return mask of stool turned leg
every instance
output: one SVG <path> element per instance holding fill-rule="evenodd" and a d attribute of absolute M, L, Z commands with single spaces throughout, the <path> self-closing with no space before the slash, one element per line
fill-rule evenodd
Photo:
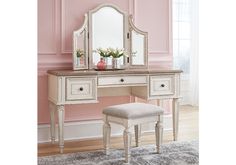
<path fill-rule="evenodd" d="M 155 127 L 156 141 L 157 153 L 160 153 L 160 146 L 162 142 L 163 132 L 163 126 L 162 119 L 162 115 L 158 115 L 158 120 Z"/>
<path fill-rule="evenodd" d="M 109 154 L 110 139 L 111 129 L 110 124 L 107 122 L 105 122 L 103 126 L 103 143 L 106 155 L 107 154 Z"/>
<path fill-rule="evenodd" d="M 123 135 L 124 141 L 125 156 L 125 162 L 128 163 L 130 162 L 130 154 L 131 140 L 132 136 L 131 138 L 131 132 L 129 128 L 126 128 L 124 131 Z"/>
<path fill-rule="evenodd" d="M 136 147 L 140 146 L 141 141 L 140 136 L 141 138 L 141 125 L 139 124 L 140 125 L 136 125 L 134 126 L 135 134 Z"/>

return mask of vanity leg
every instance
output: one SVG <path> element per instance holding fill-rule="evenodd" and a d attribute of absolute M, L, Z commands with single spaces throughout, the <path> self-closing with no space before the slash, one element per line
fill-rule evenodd
<path fill-rule="evenodd" d="M 134 126 L 135 134 L 136 147 L 139 147 L 141 142 L 141 138 L 140 140 L 141 134 L 141 124 L 137 125 Z"/>
<path fill-rule="evenodd" d="M 49 104 L 50 118 L 50 126 L 51 140 L 52 144 L 56 143 L 55 142 L 55 104 L 50 101 L 49 100 Z"/>
<path fill-rule="evenodd" d="M 178 139 L 178 134 L 179 118 L 179 100 L 178 98 L 174 98 L 172 104 L 172 112 L 173 128 L 173 135 L 174 141 L 177 141 Z"/>
<path fill-rule="evenodd" d="M 65 114 L 64 109 L 64 105 L 59 105 L 57 106 L 58 116 L 58 135 L 59 143 L 60 153 L 63 153 L 64 145 L 64 112 Z"/>

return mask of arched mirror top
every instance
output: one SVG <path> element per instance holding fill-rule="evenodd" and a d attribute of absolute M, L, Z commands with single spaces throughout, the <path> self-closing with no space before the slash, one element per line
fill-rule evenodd
<path fill-rule="evenodd" d="M 146 36 L 148 36 L 148 32 L 143 31 L 136 27 L 133 22 L 133 16 L 131 15 L 128 16 L 129 25 L 129 29 L 132 30 L 136 31 L 136 32 Z"/>
<path fill-rule="evenodd" d="M 89 10 L 88 14 L 89 12 L 89 16 L 90 15 L 98 11 L 99 10 L 101 10 L 103 8 L 110 8 L 114 9 L 121 14 L 125 16 L 124 17 L 127 15 L 126 12 L 121 9 L 117 6 L 116 6 L 112 4 L 106 3 L 104 4 L 98 5 L 96 8 Z"/>

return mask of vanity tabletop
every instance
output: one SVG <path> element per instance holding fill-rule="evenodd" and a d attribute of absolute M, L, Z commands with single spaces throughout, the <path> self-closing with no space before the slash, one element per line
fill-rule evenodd
<path fill-rule="evenodd" d="M 113 70 L 111 69 L 102 71 L 91 69 L 92 70 L 85 69 L 87 70 L 52 70 L 48 70 L 47 73 L 50 74 L 58 76 L 77 76 L 94 75 L 108 75 L 125 74 L 152 74 L 159 73 L 163 74 L 174 73 L 180 73 L 183 71 L 181 70 L 176 69 L 160 68 L 150 68 L 148 69 L 125 69 Z"/>

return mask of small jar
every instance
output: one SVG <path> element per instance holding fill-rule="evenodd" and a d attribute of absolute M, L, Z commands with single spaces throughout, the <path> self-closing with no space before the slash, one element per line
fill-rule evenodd
<path fill-rule="evenodd" d="M 97 64 L 97 69 L 100 70 L 105 70 L 106 68 L 106 63 L 103 58 L 100 58 L 100 60 Z"/>

